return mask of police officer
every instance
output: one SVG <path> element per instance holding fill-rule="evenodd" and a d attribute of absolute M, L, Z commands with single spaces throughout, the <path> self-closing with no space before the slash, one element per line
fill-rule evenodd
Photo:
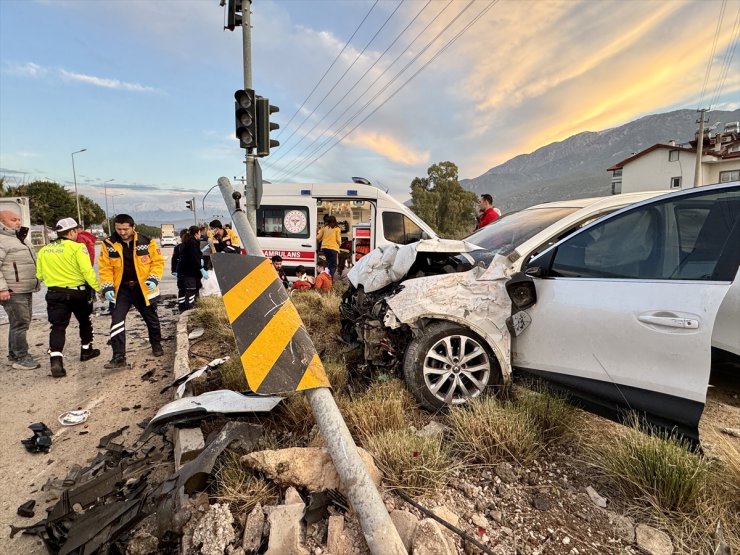
<path fill-rule="evenodd" d="M 159 286 L 164 270 L 164 260 L 155 241 L 136 232 L 135 223 L 132 217 L 126 214 L 118 214 L 114 220 L 115 232 L 103 242 L 99 263 L 99 270 L 102 292 L 108 302 L 113 303 L 111 329 L 110 335 L 113 354 L 112 360 L 103 367 L 108 368 L 125 368 L 126 362 L 125 322 L 127 313 L 132 305 L 136 308 L 146 323 L 153 355 L 161 357 L 164 353 L 161 343 L 161 330 L 155 302 L 160 295 Z"/>
<path fill-rule="evenodd" d="M 81 346 L 80 361 L 87 361 L 100 355 L 100 351 L 92 347 L 93 331 L 91 316 L 93 308 L 91 290 L 97 291 L 99 287 L 90 259 L 88 251 L 84 244 L 76 242 L 80 227 L 73 218 L 64 218 L 57 223 L 56 230 L 59 238 L 41 249 L 37 258 L 37 278 L 44 281 L 48 288 L 46 296 L 48 319 L 51 325 L 49 344 L 51 375 L 56 378 L 64 377 L 66 373 L 63 363 L 63 352 L 67 327 L 73 313 L 78 322 Z"/>

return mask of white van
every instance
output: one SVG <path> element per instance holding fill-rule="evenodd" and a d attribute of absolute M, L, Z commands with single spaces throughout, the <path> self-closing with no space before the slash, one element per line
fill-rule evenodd
<path fill-rule="evenodd" d="M 314 273 L 318 248 L 316 235 L 325 215 L 334 215 L 340 227 L 344 257 L 348 259 L 350 265 L 375 248 L 388 243 L 407 244 L 426 238 L 437 238 L 433 230 L 408 208 L 383 191 L 369 184 L 359 183 L 319 184 L 265 183 L 261 203 L 257 211 L 257 236 L 265 257 L 282 256 L 286 276 L 293 277 L 297 266 L 303 265 L 309 274 Z"/>

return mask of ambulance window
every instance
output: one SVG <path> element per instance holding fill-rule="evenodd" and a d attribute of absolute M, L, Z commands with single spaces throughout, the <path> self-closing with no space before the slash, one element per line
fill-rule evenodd
<path fill-rule="evenodd" d="M 419 226 L 406 216 L 400 213 L 392 212 L 384 212 L 382 216 L 383 220 L 384 237 L 390 241 L 399 244 L 409 244 L 421 240 L 423 231 Z"/>
<path fill-rule="evenodd" d="M 301 238 L 309 238 L 310 224 L 308 208 L 304 206 L 270 206 L 264 205 L 257 209 L 257 237 Z"/>

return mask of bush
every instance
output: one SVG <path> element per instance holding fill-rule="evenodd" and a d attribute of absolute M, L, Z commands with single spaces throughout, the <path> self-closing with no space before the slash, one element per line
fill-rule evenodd
<path fill-rule="evenodd" d="M 482 464 L 492 464 L 504 460 L 523 465 L 533 460 L 541 450 L 539 432 L 535 421 L 526 411 L 520 410 L 509 403 L 503 404 L 491 397 L 473 399 L 461 407 L 450 408 L 447 419 L 454 435 L 456 448 L 462 457 Z"/>
<path fill-rule="evenodd" d="M 268 504 L 276 502 L 278 497 L 278 491 L 271 483 L 256 475 L 242 462 L 239 454 L 231 451 L 227 451 L 219 457 L 213 477 L 215 493 L 214 497 L 219 501 L 227 503 L 235 514 L 243 514 L 249 512 L 257 503 Z"/>
<path fill-rule="evenodd" d="M 367 447 L 373 454 L 379 469 L 383 472 L 385 483 L 392 489 L 403 489 L 413 496 L 420 496 L 434 491 L 438 491 L 446 486 L 455 467 L 452 459 L 445 448 L 441 437 L 420 437 L 408 429 L 402 430 L 386 430 L 367 438 Z"/>
<path fill-rule="evenodd" d="M 560 444 L 572 438 L 578 417 L 578 410 L 573 407 L 562 397 L 556 396 L 541 390 L 537 391 L 518 389 L 514 403 L 515 408 L 529 416 L 535 424 L 541 441 L 544 446 L 555 444 Z"/>

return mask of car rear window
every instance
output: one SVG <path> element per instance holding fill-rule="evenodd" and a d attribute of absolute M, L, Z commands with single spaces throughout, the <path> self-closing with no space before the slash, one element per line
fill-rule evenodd
<path fill-rule="evenodd" d="M 498 254 L 505 255 L 538 233 L 561 219 L 578 210 L 578 207 L 562 207 L 560 208 L 548 208 L 530 209 L 508 214 L 485 227 L 468 236 L 465 240 Z"/>

